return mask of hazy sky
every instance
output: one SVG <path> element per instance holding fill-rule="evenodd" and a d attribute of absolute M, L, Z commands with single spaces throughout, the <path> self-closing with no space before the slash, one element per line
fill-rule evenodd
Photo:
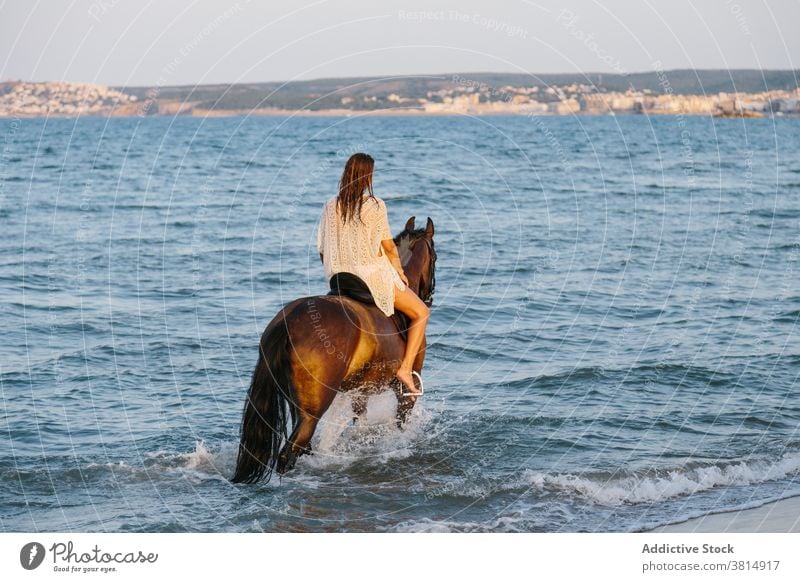
<path fill-rule="evenodd" d="M 331 77 L 494 71 L 533 73 L 564 72 L 634 72 L 652 70 L 657 61 L 661 67 L 800 69 L 800 0 L 560 0 L 457 0 L 394 1 L 386 0 L 213 1 L 141 0 L 0 0 L 0 80 L 66 80 L 118 85 L 162 85 L 283 80 Z"/>

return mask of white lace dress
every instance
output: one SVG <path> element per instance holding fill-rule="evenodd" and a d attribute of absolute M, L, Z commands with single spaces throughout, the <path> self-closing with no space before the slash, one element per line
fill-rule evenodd
<path fill-rule="evenodd" d="M 402 291 L 406 287 L 380 247 L 381 241 L 393 238 L 389 229 L 388 216 L 385 204 L 380 198 L 364 196 L 361 212 L 361 221 L 354 217 L 344 224 L 337 209 L 337 195 L 326 201 L 321 217 L 317 233 L 317 249 L 323 256 L 325 275 L 328 281 L 335 274 L 341 272 L 350 272 L 364 280 L 371 292 L 377 306 L 388 316 L 394 314 L 394 301 L 395 285 Z"/>

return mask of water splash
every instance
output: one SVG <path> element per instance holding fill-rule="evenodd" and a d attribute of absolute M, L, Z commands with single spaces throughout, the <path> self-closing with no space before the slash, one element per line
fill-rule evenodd
<path fill-rule="evenodd" d="M 396 421 L 396 398 L 392 392 L 388 391 L 370 397 L 364 417 L 355 421 L 351 406 L 352 398 L 346 394 L 338 395 L 318 426 L 312 445 L 313 455 L 303 458 L 303 462 L 314 468 L 343 468 L 356 463 L 371 462 L 384 463 L 393 459 L 402 459 L 413 455 L 415 446 L 423 434 L 423 430 L 431 416 L 420 402 L 415 406 L 403 427 L 399 428 Z"/>

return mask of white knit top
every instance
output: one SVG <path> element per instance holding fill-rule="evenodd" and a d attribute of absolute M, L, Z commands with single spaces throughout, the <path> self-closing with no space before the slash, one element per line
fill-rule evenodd
<path fill-rule="evenodd" d="M 325 275 L 328 281 L 335 273 L 346 272 L 353 273 L 365 281 L 371 292 L 377 306 L 388 316 L 394 314 L 394 300 L 395 284 L 402 292 L 405 286 L 381 248 L 381 240 L 393 239 L 388 222 L 388 216 L 385 204 L 381 199 L 365 195 L 361 210 L 361 220 L 353 216 L 345 225 L 337 209 L 337 195 L 326 201 L 321 217 L 317 233 L 317 249 L 323 256 Z"/>

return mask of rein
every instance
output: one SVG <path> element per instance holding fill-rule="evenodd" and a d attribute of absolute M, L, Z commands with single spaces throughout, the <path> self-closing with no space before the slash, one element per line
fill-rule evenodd
<path fill-rule="evenodd" d="M 413 250 L 413 246 L 415 246 L 419 240 L 423 240 L 428 248 L 429 254 L 428 278 L 429 282 L 428 288 L 425 291 L 424 295 L 420 295 L 420 299 L 429 307 L 432 305 L 435 288 L 435 266 L 437 255 L 434 248 L 433 243 L 427 236 L 422 235 L 415 238 L 409 246 L 409 251 Z"/>

